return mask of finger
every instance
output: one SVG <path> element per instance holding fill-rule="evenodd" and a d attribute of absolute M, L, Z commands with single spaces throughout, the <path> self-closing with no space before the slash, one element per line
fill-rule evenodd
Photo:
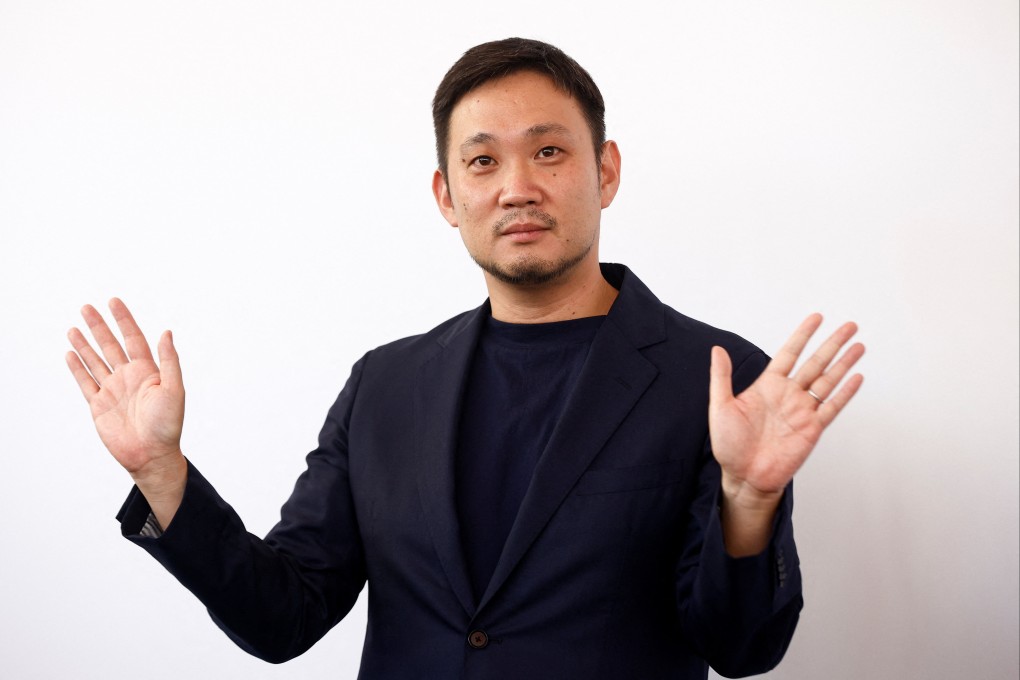
<path fill-rule="evenodd" d="M 710 405 L 718 406 L 728 402 L 733 398 L 732 385 L 732 362 L 727 352 L 722 347 L 714 346 L 711 352 L 710 377 Z"/>
<path fill-rule="evenodd" d="M 119 298 L 112 298 L 109 304 L 111 310 L 123 337 L 128 357 L 133 360 L 152 360 L 152 354 L 144 336 L 127 307 Z"/>
<path fill-rule="evenodd" d="M 183 393 L 183 383 L 179 357 L 173 342 L 172 333 L 166 330 L 160 338 L 158 346 L 160 381 L 169 391 L 176 393 Z"/>
<path fill-rule="evenodd" d="M 855 343 L 844 353 L 834 365 L 810 384 L 810 389 L 823 400 L 827 399 L 829 395 L 843 379 L 849 371 L 865 353 L 865 346 L 860 343 Z"/>
<path fill-rule="evenodd" d="M 76 352 L 79 359 L 79 365 L 83 360 L 95 382 L 101 384 L 104 379 L 112 372 L 104 361 L 92 347 L 79 329 L 73 328 L 68 331 L 68 338 Z"/>
<path fill-rule="evenodd" d="M 65 360 L 83 395 L 87 401 L 90 401 L 92 396 L 99 392 L 100 388 L 76 353 L 68 351 L 65 356 Z"/>
<path fill-rule="evenodd" d="M 777 373 L 783 376 L 787 376 L 795 365 L 801 353 L 814 333 L 822 322 L 822 314 L 814 313 L 807 317 L 785 343 L 770 362 L 765 370 L 769 372 Z"/>
<path fill-rule="evenodd" d="M 863 383 L 863 376 L 860 374 L 855 374 L 847 381 L 833 397 L 821 405 L 817 411 L 823 426 L 826 427 L 832 422 L 857 392 Z"/>
<path fill-rule="evenodd" d="M 806 389 L 825 371 L 829 364 L 843 346 L 857 331 L 857 325 L 852 322 L 847 322 L 834 332 L 802 365 L 797 371 L 793 378 L 797 383 Z"/>
<path fill-rule="evenodd" d="M 82 309 L 81 313 L 98 345 L 110 368 L 114 370 L 120 365 L 129 361 L 121 346 L 98 311 L 90 305 L 85 305 Z"/>

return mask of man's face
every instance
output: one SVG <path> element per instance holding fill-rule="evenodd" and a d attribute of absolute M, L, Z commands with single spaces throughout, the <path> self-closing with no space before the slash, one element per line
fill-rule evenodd
<path fill-rule="evenodd" d="M 614 142 L 607 142 L 597 165 L 589 128 L 578 103 L 545 76 L 527 71 L 489 82 L 467 93 L 454 107 L 450 121 L 447 178 L 437 171 L 432 184 L 439 208 L 450 224 L 458 229 L 470 255 L 493 279 L 519 285 L 536 285 L 560 279 L 585 264 L 598 267 L 597 248 L 601 211 L 613 201 L 619 181 L 619 153 Z"/>

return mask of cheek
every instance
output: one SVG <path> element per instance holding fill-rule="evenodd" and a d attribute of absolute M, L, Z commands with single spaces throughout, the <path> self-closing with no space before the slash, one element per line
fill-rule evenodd
<path fill-rule="evenodd" d="M 563 172 L 553 173 L 550 178 L 554 192 L 559 194 L 567 201 L 574 205 L 586 205 L 592 203 L 599 203 L 601 190 L 599 179 L 597 174 L 576 167 L 572 172 Z"/>
<path fill-rule="evenodd" d="M 455 207 L 457 218 L 462 232 L 470 231 L 474 225 L 475 219 L 473 208 L 473 204 L 468 200 L 459 200 Z"/>
<path fill-rule="evenodd" d="M 601 200 L 598 185 L 591 185 L 586 182 L 573 185 L 570 190 L 564 193 L 564 197 L 569 203 L 574 210 L 585 212 L 593 209 L 597 210 L 601 208 Z"/>
<path fill-rule="evenodd" d="M 484 197 L 477 192 L 470 191 L 462 189 L 453 195 L 452 199 L 457 217 L 461 222 L 461 226 L 472 226 L 486 218 Z"/>
<path fill-rule="evenodd" d="M 450 197 L 452 208 L 457 217 L 462 220 L 470 218 L 474 207 L 477 203 L 473 194 L 462 186 L 455 191 L 451 192 Z"/>
<path fill-rule="evenodd" d="M 466 243 L 479 240 L 480 226 L 484 220 L 484 217 L 478 209 L 478 205 L 472 201 L 467 197 L 462 197 L 457 202 L 455 207 L 458 225 L 462 240 Z"/>

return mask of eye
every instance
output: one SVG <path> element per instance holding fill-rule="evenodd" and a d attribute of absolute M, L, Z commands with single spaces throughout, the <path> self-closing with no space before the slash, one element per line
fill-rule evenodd
<path fill-rule="evenodd" d="M 474 158 L 470 161 L 469 165 L 481 168 L 491 167 L 495 162 L 493 158 L 488 156 L 483 155 Z"/>
<path fill-rule="evenodd" d="M 547 146 L 539 150 L 537 156 L 541 158 L 553 158 L 558 155 L 562 151 L 557 147 L 551 146 Z"/>

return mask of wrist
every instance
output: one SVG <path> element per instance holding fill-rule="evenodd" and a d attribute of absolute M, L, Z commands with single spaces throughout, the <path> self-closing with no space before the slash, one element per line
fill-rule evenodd
<path fill-rule="evenodd" d="M 720 501 L 720 515 L 725 545 L 727 553 L 734 557 L 744 557 L 758 554 L 767 547 L 771 537 L 775 514 L 782 500 L 784 491 L 772 492 L 764 492 L 743 481 L 734 479 L 723 474 Z"/>
<path fill-rule="evenodd" d="M 742 512 L 756 514 L 772 515 L 781 502 L 786 488 L 775 491 L 766 491 L 756 488 L 745 480 L 738 479 L 723 471 L 721 478 L 721 485 L 722 501 L 727 504 Z"/>
<path fill-rule="evenodd" d="M 146 499 L 159 524 L 164 530 L 168 529 L 183 499 L 188 475 L 188 463 L 179 449 L 174 452 L 151 461 L 137 472 L 133 472 L 132 476 L 139 490 Z"/>
<path fill-rule="evenodd" d="M 175 451 L 150 461 L 143 467 L 130 473 L 134 482 L 148 499 L 171 496 L 179 496 L 183 491 L 187 478 L 187 462 L 182 452 L 179 448 Z"/>

